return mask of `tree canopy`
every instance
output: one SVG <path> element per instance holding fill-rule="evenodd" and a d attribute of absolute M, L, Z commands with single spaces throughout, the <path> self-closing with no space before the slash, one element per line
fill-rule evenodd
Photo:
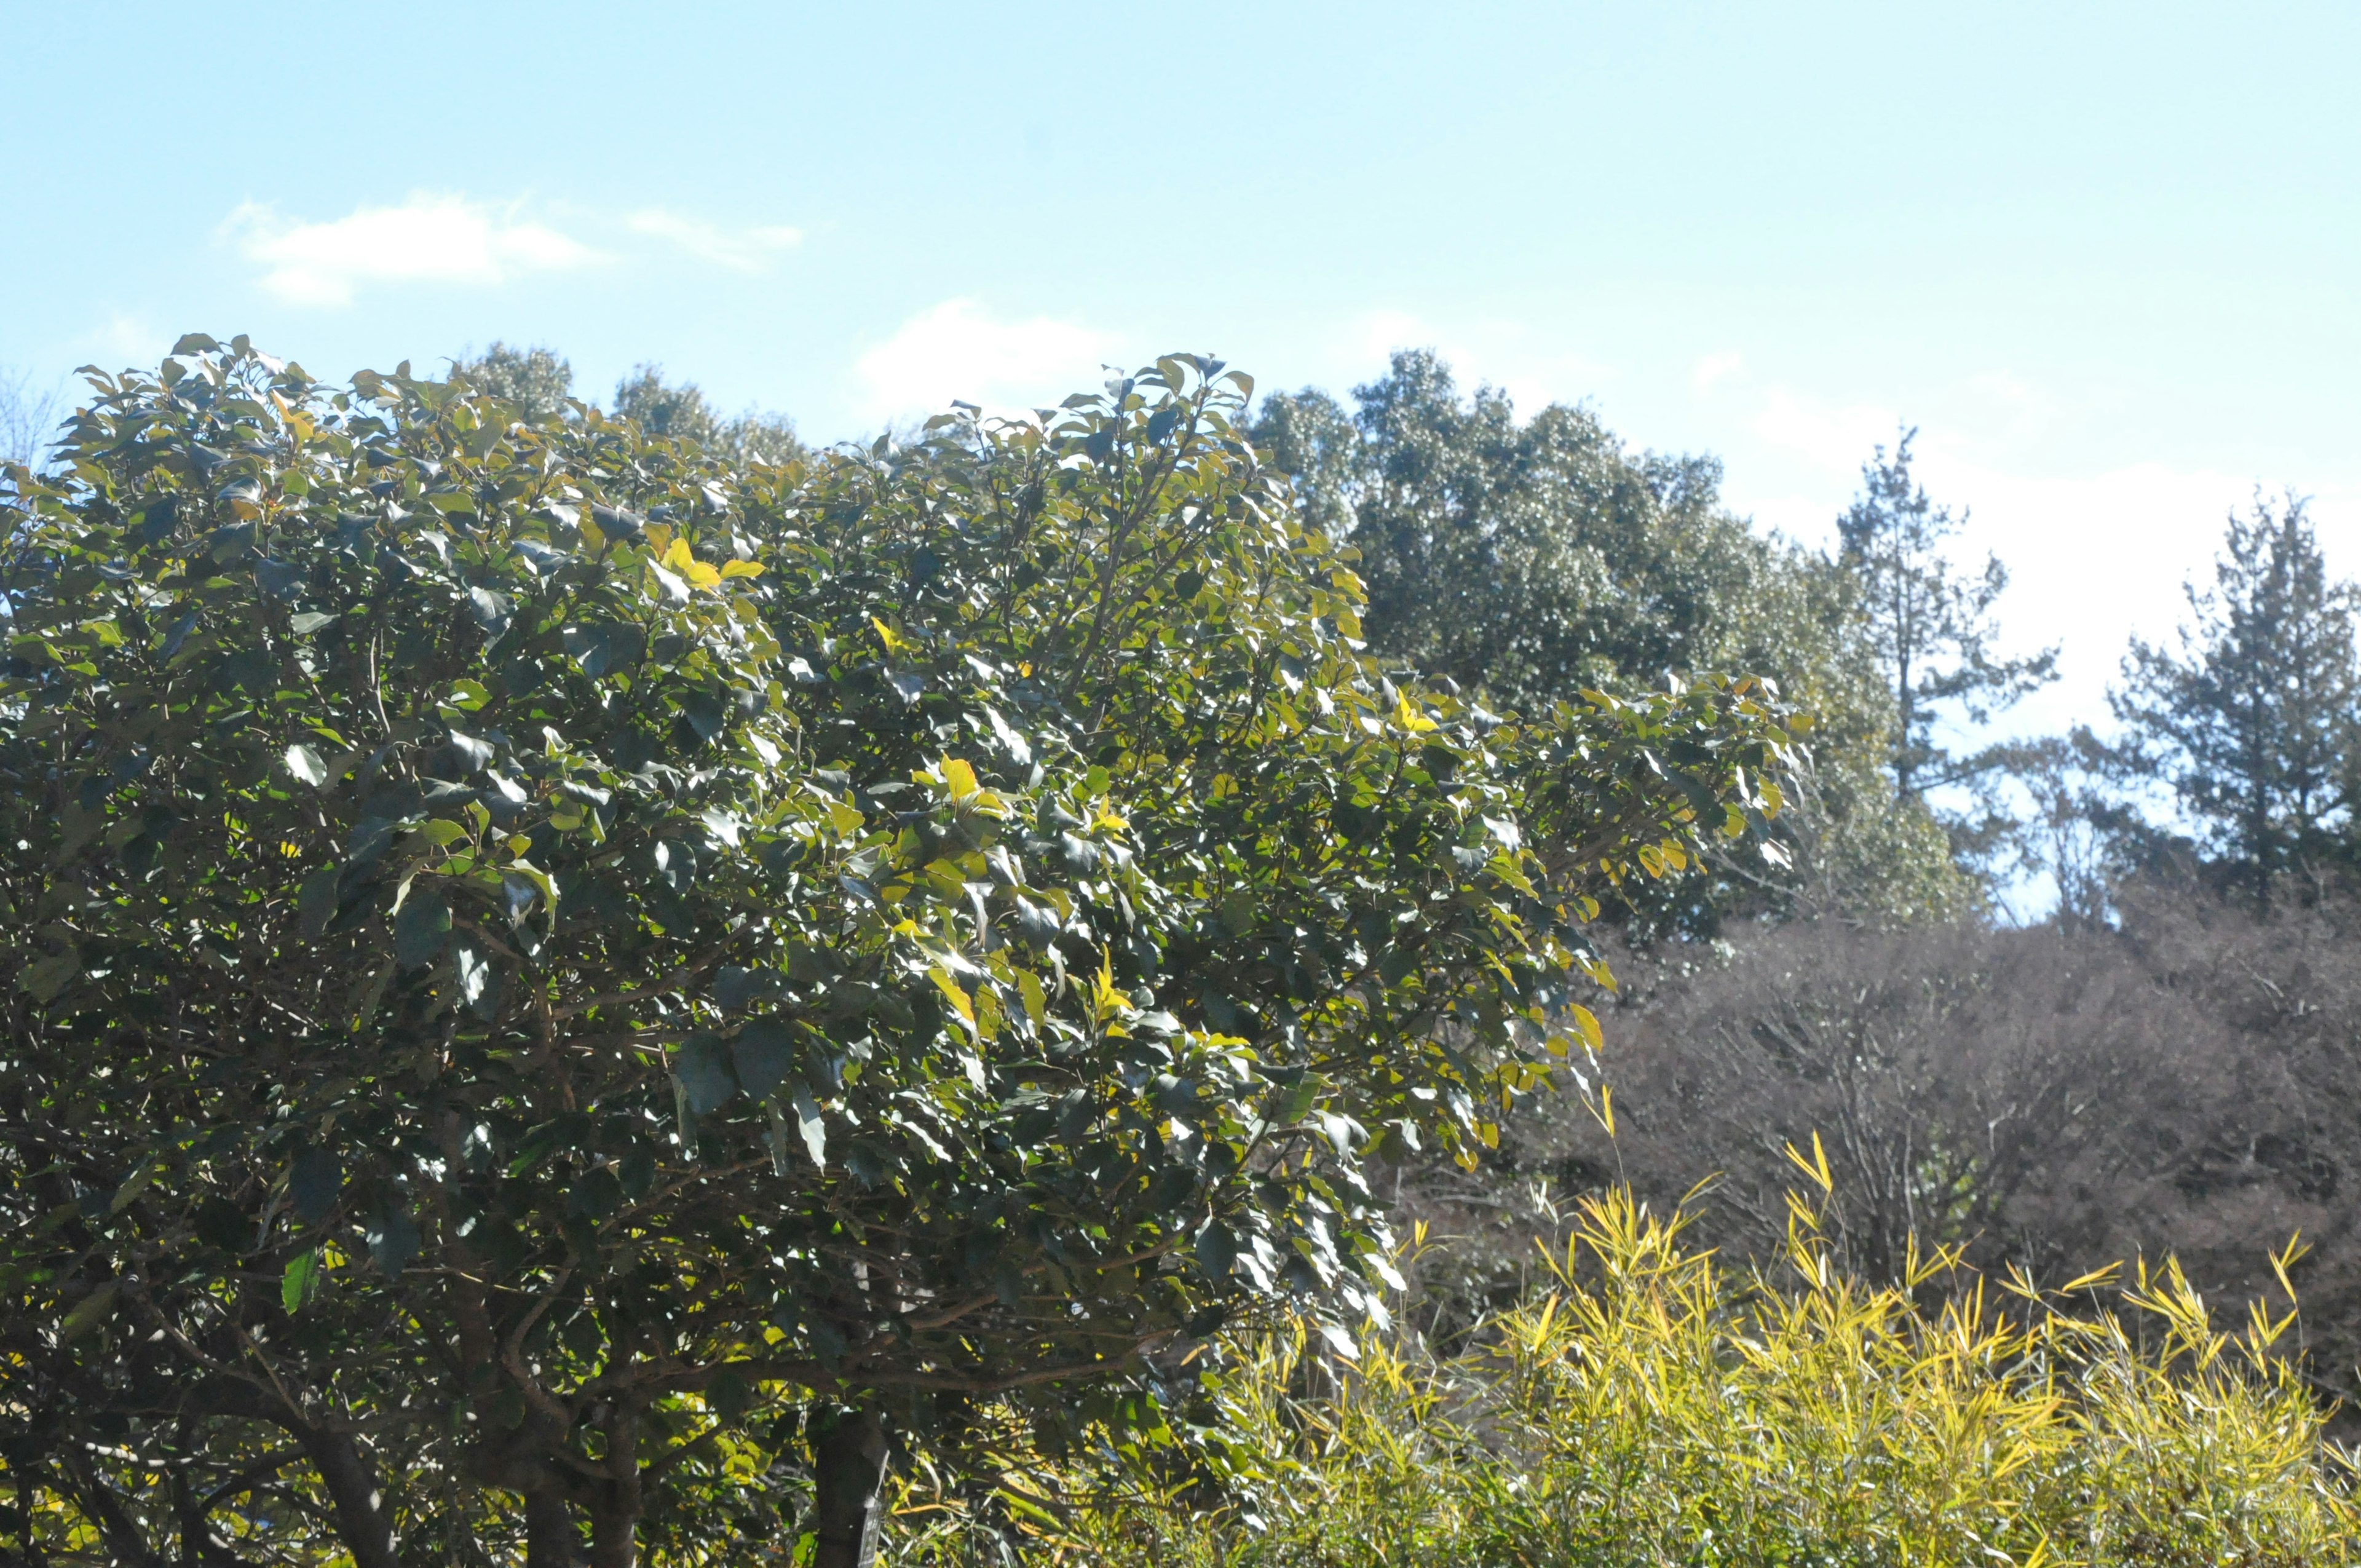
<path fill-rule="evenodd" d="M 2202 849 L 2258 894 L 2290 871 L 2319 870 L 2350 856 L 2361 755 L 2354 741 L 2361 720 L 2361 663 L 2356 663 L 2354 589 L 2330 578 L 2303 501 L 2290 494 L 2276 508 L 2258 494 L 2248 512 L 2230 516 L 2211 590 L 2186 585 L 2191 620 L 2181 628 L 2178 650 L 2136 640 L 2124 661 L 2124 684 L 2111 696 L 2117 718 L 2127 727 L 2136 770 L 2168 784 L 2197 828 Z"/>
<path fill-rule="evenodd" d="M 1254 425 L 1257 443 L 1296 478 L 1297 502 L 1306 525 L 1352 543 L 1369 587 L 1366 622 L 1371 651 L 1389 665 L 1450 679 L 1502 708 L 1538 715 L 1588 690 L 1646 691 L 1691 674 L 1739 668 L 1763 677 L 1814 721 L 1809 740 L 1781 782 L 1793 799 L 1766 842 L 1709 856 L 1693 872 L 1651 889 L 1634 913 L 1643 926 L 1708 930 L 1731 913 L 1840 908 L 1883 920 L 1955 911 L 1973 901 L 1939 830 L 1916 802 L 1901 798 L 1889 765 L 1903 718 L 1881 666 L 1858 576 L 1843 565 L 1757 531 L 1721 504 L 1719 466 L 1712 458 L 1631 452 L 1589 410 L 1554 404 L 1524 421 L 1496 388 L 1463 396 L 1448 367 L 1430 351 L 1396 353 L 1386 376 L 1354 389 L 1351 411 L 1316 389 L 1266 398 Z"/>
<path fill-rule="evenodd" d="M 1210 359 L 1173 356 L 1033 421 L 936 420 L 919 443 L 748 462 L 583 406 L 534 418 L 470 381 L 363 373 L 347 389 L 200 334 L 152 375 L 98 376 L 49 478 L 9 471 L 1 766 L 11 929 L 0 1140 L 10 1460 L 130 1562 L 322 1533 L 368 1568 L 416 1557 L 682 1561 L 750 1536 L 807 1531 L 823 1564 L 861 1561 L 886 1449 L 951 1442 L 976 1398 L 999 1397 L 1052 1435 L 1082 1420 L 1148 1442 L 1190 1418 L 1190 1359 L 1220 1327 L 1290 1305 L 1343 1322 L 1381 1310 L 1390 1239 L 1361 1170 L 1374 1152 L 1482 1147 L 1556 1055 L 1596 1042 L 1577 997 L 1598 904 L 1775 813 L 1787 715 L 1755 681 L 1704 675 L 1499 712 L 1372 660 L 1351 546 L 1306 523 L 1239 424 L 1250 382 Z M 27 1553 L 59 1516 L 27 1508 L 16 1523 Z"/>
<path fill-rule="evenodd" d="M 1915 802 L 1930 791 L 1971 783 L 2002 765 L 1996 751 L 1960 757 L 1935 737 L 1949 706 L 1976 724 L 2055 676 L 2056 648 L 2013 660 L 1996 655 L 1993 606 L 2009 579 L 1998 556 L 1988 554 L 1980 570 L 1965 571 L 1946 558 L 1945 548 L 1967 521 L 1932 501 L 1912 473 L 1914 429 L 1904 429 L 1890 454 L 1881 445 L 1862 469 L 1862 491 L 1838 521 L 1840 564 L 1855 576 L 1866 639 L 1893 697 L 1895 717 L 1890 765 L 1901 795 Z"/>

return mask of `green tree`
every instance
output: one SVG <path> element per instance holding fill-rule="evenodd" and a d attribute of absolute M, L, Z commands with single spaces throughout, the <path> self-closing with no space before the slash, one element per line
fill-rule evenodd
<path fill-rule="evenodd" d="M 544 345 L 522 349 L 496 340 L 480 355 L 460 358 L 452 367 L 455 378 L 464 379 L 471 388 L 514 408 L 519 417 L 535 424 L 567 416 L 574 376 L 570 362 Z"/>
<path fill-rule="evenodd" d="M 2008 583 L 2005 567 L 1990 554 L 1980 571 L 1963 571 L 1947 559 L 1946 547 L 1968 519 L 1931 501 L 1910 470 L 1916 429 L 1904 429 L 1890 454 L 1881 444 L 1862 470 L 1863 490 L 1838 521 L 1840 562 L 1858 580 L 1860 609 L 1869 643 L 1888 685 L 1895 715 L 1890 764 L 1901 797 L 1916 804 L 1931 791 L 1973 783 L 2000 768 L 2004 758 L 1993 751 L 1959 757 L 1936 739 L 1937 727 L 1953 707 L 1976 724 L 2055 676 L 2056 648 L 2019 659 L 2000 659 L 1992 650 L 1998 630 L 1991 609 Z"/>
<path fill-rule="evenodd" d="M 79 1519 L 178 1516 L 193 1540 L 276 1463 L 288 1512 L 366 1568 L 417 1558 L 691 1562 L 801 1529 L 823 1568 L 864 1562 L 889 1447 L 938 1449 L 990 1398 L 1053 1435 L 1082 1423 L 1169 1444 L 1206 1335 L 1290 1304 L 1380 1315 L 1389 1240 L 1360 1162 L 1423 1142 L 1472 1152 L 1590 1020 L 1571 1002 L 1597 898 L 1763 815 L 1786 734 L 1758 687 L 1712 681 L 1568 705 L 1528 726 L 1379 671 L 1357 652 L 1362 593 L 1337 544 L 1302 527 L 1237 426 L 1248 383 L 1203 359 L 1167 359 L 1039 424 L 939 420 L 920 445 L 745 468 L 598 411 L 536 423 L 465 382 L 362 374 L 346 391 L 198 334 L 151 377 L 99 378 L 52 483 L 21 471 L 0 579 L 13 614 L 0 741 L 8 924 L 0 1190 L 6 1220 L 5 1354 L 42 1395 L 6 1451 L 20 1494 L 74 1499 Z M 148 1452 L 203 1482 L 156 1503 Z M 57 1515 L 19 1514 L 28 1556 Z"/>
<path fill-rule="evenodd" d="M 612 411 L 617 417 L 631 420 L 653 435 L 693 442 L 737 465 L 757 463 L 782 464 L 805 455 L 806 450 L 787 416 L 756 411 L 732 417 L 719 414 L 695 383 L 664 383 L 659 367 L 642 364 L 617 384 Z"/>
<path fill-rule="evenodd" d="M 1701 928 L 1735 911 L 1841 912 L 1886 920 L 1951 912 L 1973 901 L 1971 886 L 1950 866 L 1941 833 L 1882 775 L 1897 718 L 1863 630 L 1856 580 L 1817 556 L 1759 533 L 1720 504 L 1719 466 L 1709 458 L 1630 453 L 1588 410 L 1554 406 L 1521 422 L 1506 396 L 1488 387 L 1464 398 L 1447 366 L 1429 351 L 1396 353 L 1386 376 L 1355 389 L 1351 411 L 1317 389 L 1265 399 L 1254 425 L 1257 443 L 1295 479 L 1298 511 L 1307 525 L 1354 546 L 1370 593 L 1365 626 L 1371 651 L 1386 663 L 1450 678 L 1502 709 L 1539 716 L 1590 689 L 1644 690 L 1705 672 L 1740 670 L 1770 678 L 1787 700 L 1817 718 L 1808 751 L 1795 753 L 1783 783 L 1793 806 L 1762 837 L 1709 855 L 1697 872 L 1652 894 L 1642 922 L 1676 921 Z"/>
<path fill-rule="evenodd" d="M 2356 673 L 2355 589 L 2331 578 L 2302 499 L 2288 494 L 2275 508 L 2258 493 L 2247 513 L 2231 515 L 2210 590 L 2185 585 L 2191 619 L 2180 628 L 2177 651 L 2134 640 L 2111 703 L 2146 773 L 2167 783 L 2198 828 L 2199 845 L 2261 899 L 2283 873 L 2323 866 L 2347 853 L 2354 806 L 2355 724 L 2361 701 L 2361 673 Z"/>

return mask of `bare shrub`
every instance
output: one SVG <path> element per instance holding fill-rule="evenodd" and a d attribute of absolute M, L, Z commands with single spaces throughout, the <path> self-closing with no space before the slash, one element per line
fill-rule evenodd
<path fill-rule="evenodd" d="M 1459 1240 L 1448 1263 L 1427 1266 L 1437 1320 L 1508 1299 L 1527 1276 L 1532 1234 L 1557 1229 L 1538 1178 L 1565 1193 L 1624 1179 L 1662 1212 L 1699 1185 L 1696 1235 L 1739 1259 L 1771 1258 L 1784 1245 L 1788 1193 L 1807 1181 L 1787 1151 L 1823 1147 L 1834 1184 L 1824 1222 L 1839 1263 L 1872 1281 L 1898 1278 L 1910 1245 L 1956 1244 L 1987 1273 L 2015 1265 L 2049 1285 L 2114 1260 L 2177 1255 L 2199 1290 L 2225 1306 L 2279 1295 L 2268 1255 L 2299 1231 L 2312 1248 L 2295 1270 L 2312 1376 L 2324 1390 L 2352 1399 L 2361 1350 L 2361 925 L 2352 906 L 2327 901 L 2259 918 L 2201 893 L 2152 888 L 2126 894 L 2120 930 L 1996 929 L 1964 924 L 1874 932 L 1825 921 L 1769 929 L 1735 947 L 1674 948 L 1617 965 L 1629 979 L 1603 1065 L 1616 1135 L 1574 1094 L 1544 1097 L 1528 1111 L 1482 1172 L 1411 1170 L 1402 1177 L 1404 1213 Z"/>

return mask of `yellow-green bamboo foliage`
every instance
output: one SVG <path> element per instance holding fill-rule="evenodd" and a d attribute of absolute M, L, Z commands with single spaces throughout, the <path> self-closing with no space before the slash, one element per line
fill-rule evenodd
<path fill-rule="evenodd" d="M 1007 1561 L 1167 1568 L 1599 1568 L 1652 1565 L 2334 1565 L 2361 1562 L 2354 1464 L 2322 1438 L 2323 1418 L 2281 1350 L 2294 1322 L 2256 1310 L 2241 1333 L 2222 1333 L 2175 1266 L 2080 1281 L 2065 1295 L 1961 1279 L 1949 1256 L 1919 1259 L 1913 1288 L 1866 1289 L 1834 1272 L 1800 1201 L 1785 1277 L 1735 1277 L 1623 1195 L 1591 1202 L 1547 1289 L 1497 1320 L 1476 1350 L 1442 1359 L 1403 1335 L 1373 1335 L 1349 1366 L 1317 1339 L 1279 1337 L 1244 1348 L 1222 1391 L 1244 1442 L 1231 1456 L 1253 1480 L 1250 1503 L 1209 1510 L 1204 1486 L 1157 1480 L 1156 1455 L 1107 1454 L 1098 1470 L 1010 1461 L 1005 1489 L 989 1510 L 958 1509 L 920 1480 L 905 1497 L 903 1562 Z M 976 1522 L 988 1510 L 1003 1521 L 989 1542 Z"/>

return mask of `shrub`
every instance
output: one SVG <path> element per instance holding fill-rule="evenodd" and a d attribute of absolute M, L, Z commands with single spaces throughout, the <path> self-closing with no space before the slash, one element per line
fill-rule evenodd
<path fill-rule="evenodd" d="M 1501 1108 L 1539 1083 L 1599 894 L 1691 857 L 1701 829 L 1741 831 L 1786 738 L 1750 682 L 1705 682 L 1513 722 L 1375 669 L 1359 652 L 1359 585 L 1336 544 L 1303 529 L 1235 424 L 1251 383 L 1211 361 L 1170 359 L 1034 422 L 939 419 L 918 444 L 743 466 L 588 409 L 536 422 L 459 379 L 361 374 L 346 390 L 198 334 L 155 374 L 97 378 L 49 472 L 0 480 L 0 584 L 11 632 L 0 694 L 0 902 L 15 934 L 0 963 L 0 1350 L 11 1375 L 0 1431 L 25 1554 L 99 1530 L 125 1561 L 258 1543 L 379 1567 L 433 1553 L 669 1562 L 808 1530 L 823 1564 L 860 1561 L 889 1436 L 919 1453 L 999 1394 L 1049 1428 L 1082 1417 L 1156 1430 L 1193 1344 L 1226 1322 L 1318 1300 L 1356 1317 L 1387 1273 L 1390 1241 L 1358 1163 L 1384 1143 L 1488 1143 Z"/>
<path fill-rule="evenodd" d="M 1459 1563 L 1577 1568 L 1784 1564 L 2334 1565 L 2359 1561 L 2355 1468 L 2321 1441 L 2319 1414 L 2295 1374 L 2267 1353 L 2288 1321 L 2257 1313 L 2243 1335 L 2220 1334 L 2176 1266 L 2046 1294 L 2020 1278 L 1960 1278 L 1955 1253 L 1912 1258 L 1901 1287 L 1863 1288 L 1837 1270 L 1810 1206 L 1795 1207 L 1788 1257 L 1776 1274 L 1729 1271 L 1620 1190 L 1588 1201 L 1544 1288 L 1499 1317 L 1470 1349 L 1439 1357 L 1409 1335 L 1376 1339 L 1349 1365 L 1301 1332 L 1253 1342 L 1222 1381 L 1233 1443 L 1218 1458 L 1241 1491 L 1220 1509 L 1137 1459 L 1111 1452 L 1094 1467 L 1015 1457 L 1003 1498 L 1032 1562 L 1230 1568 L 1388 1568 Z M 913 1493 L 904 1500 L 905 1561 L 973 1561 L 984 1531 L 940 1496 Z M 2070 1307 L 2103 1292 L 2147 1332 Z M 1941 1277 L 1949 1304 L 1923 1310 L 1909 1288 Z"/>
<path fill-rule="evenodd" d="M 1836 1180 L 1828 1235 L 1844 1268 L 1882 1284 L 1897 1278 L 1911 1243 L 1956 1245 L 1988 1273 L 2017 1266 L 2049 1285 L 2124 1256 L 2176 1255 L 2201 1292 L 2227 1301 L 2276 1292 L 2264 1253 L 2300 1233 L 2309 1248 L 2296 1266 L 2309 1375 L 2325 1396 L 2352 1403 L 2361 1355 L 2360 1212 L 2361 957 L 2349 903 L 2282 901 L 2269 915 L 2183 886 L 2126 889 L 2119 931 L 1929 926 L 1878 933 L 1824 923 L 1759 931 L 1725 952 L 1697 947 L 1616 957 L 1627 998 L 1598 1069 L 1613 1093 L 1614 1135 L 1572 1095 L 1544 1098 L 1513 1119 L 1481 1179 L 1427 1168 L 1411 1173 L 1411 1214 L 1466 1241 L 1428 1272 L 1465 1293 L 1506 1300 L 1529 1266 L 1520 1231 L 1547 1222 L 1526 1189 L 1537 1178 L 1572 1193 L 1624 1179 L 1661 1210 L 1708 1183 L 1694 1207 L 1697 1236 L 1741 1260 L 1775 1259 L 1784 1248 L 1789 1145 L 1824 1138 Z"/>

